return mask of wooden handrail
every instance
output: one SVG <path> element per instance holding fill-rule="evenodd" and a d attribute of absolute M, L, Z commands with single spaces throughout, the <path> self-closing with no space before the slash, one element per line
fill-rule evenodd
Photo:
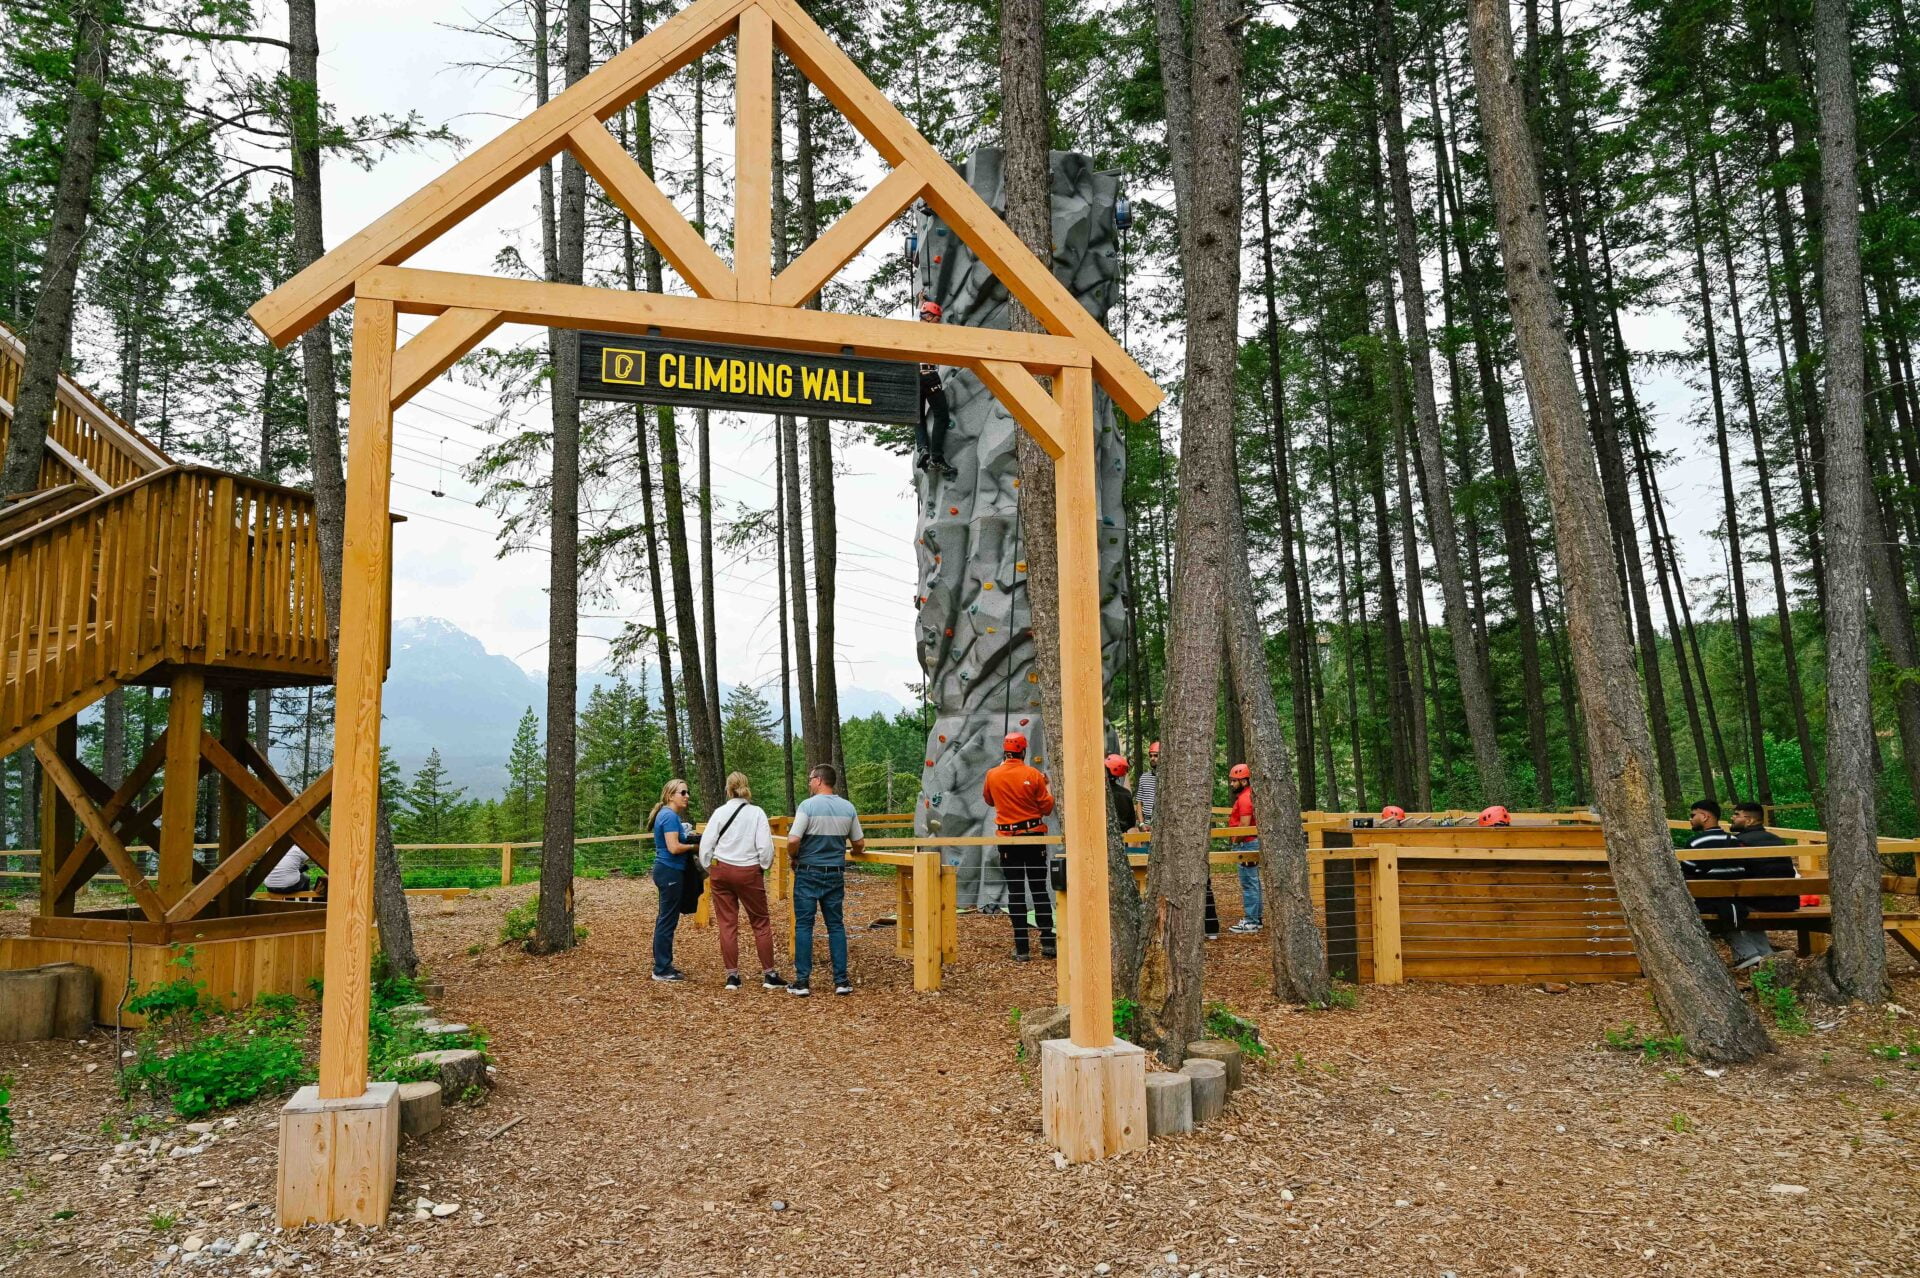
<path fill-rule="evenodd" d="M 94 488 L 112 492 L 143 474 L 167 468 L 172 460 L 103 405 L 75 381 L 61 373 L 37 487 L 48 488 L 79 480 Z M 0 324 L 0 416 L 0 449 L 10 426 L 25 361 L 25 345 L 12 329 Z"/>

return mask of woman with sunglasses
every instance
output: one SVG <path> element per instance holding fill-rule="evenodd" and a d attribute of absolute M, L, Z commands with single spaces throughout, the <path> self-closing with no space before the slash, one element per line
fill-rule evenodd
<path fill-rule="evenodd" d="M 683 779 L 669 780 L 649 817 L 655 854 L 652 876 L 659 893 L 659 908 L 652 939 L 652 980 L 666 982 L 684 982 L 686 975 L 673 965 L 673 945 L 681 915 L 680 908 L 690 856 L 695 853 L 698 838 L 686 817 L 690 804 L 690 789 Z"/>

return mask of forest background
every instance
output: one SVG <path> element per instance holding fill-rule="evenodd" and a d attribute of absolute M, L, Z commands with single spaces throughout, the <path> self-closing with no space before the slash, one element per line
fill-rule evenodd
<path fill-rule="evenodd" d="M 1304 807 L 1477 807 L 1481 797 L 1426 516 L 1405 343 L 1392 299 L 1394 255 L 1378 59 L 1384 10 L 1393 24 L 1447 472 L 1473 631 L 1487 655 L 1497 735 L 1515 797 L 1546 807 L 1590 799 L 1550 520 L 1505 305 L 1460 8 L 1418 0 L 1391 6 L 1297 4 L 1263 11 L 1247 25 L 1248 189 L 1234 442 L 1275 698 L 1292 731 Z M 1808 13 L 1797 3 L 1532 3 L 1518 9 L 1519 55 L 1556 251 L 1666 797 L 1676 810 L 1697 793 L 1773 803 L 1780 824 L 1815 825 L 1825 730 L 1818 267 L 1821 242 Z M 580 836 L 634 830 L 668 775 L 689 775 L 705 804 L 723 770 L 739 767 L 776 811 L 811 758 L 842 760 L 862 810 L 905 810 L 916 791 L 926 721 L 920 711 L 843 721 L 837 709 L 848 663 L 884 650 L 891 678 L 911 680 L 911 540 L 902 437 L 850 423 L 760 423 L 590 405 L 577 414 L 581 600 L 567 647 L 597 627 L 614 680 L 589 696 L 560 765 L 577 780 L 572 819 Z M 292 105 L 311 90 L 288 70 L 282 5 L 21 2 L 0 18 L 0 318 L 24 332 L 41 301 L 82 18 L 105 17 L 110 66 L 70 363 L 76 375 L 173 454 L 296 485 L 310 482 L 303 351 L 268 347 L 243 313 L 296 265 Z M 1874 705 L 1883 831 L 1913 832 L 1920 742 L 1903 739 L 1899 702 L 1920 695 L 1909 595 L 1920 580 L 1920 398 L 1911 370 L 1920 165 L 1920 51 L 1900 0 L 1855 5 L 1871 445 L 1879 519 Z M 400 545 L 421 589 L 538 595 L 553 499 L 552 353 L 538 333 L 476 354 L 401 429 L 396 465 L 409 519 L 462 532 Z M 1180 294 L 1152 6 L 1048 4 L 1055 141 L 1125 173 L 1134 211 L 1117 329 L 1134 355 L 1178 394 Z M 563 83 L 561 9 L 533 0 L 486 10 L 449 6 L 458 55 L 413 49 L 429 111 L 341 100 L 323 116 L 328 225 L 338 234 L 370 216 L 332 194 L 386 173 L 392 196 L 498 123 L 451 105 L 472 92 L 517 115 Z M 809 6 L 946 155 L 998 141 L 997 9 L 947 0 Z M 1129 637 L 1108 708 L 1137 769 L 1162 717 L 1178 469 L 1177 412 L 1128 426 Z M 621 139 L 701 226 L 730 224 L 729 83 L 699 64 L 618 121 Z M 390 778 L 387 794 L 402 842 L 538 838 L 553 764 L 536 714 L 513 740 L 501 794 L 461 794 L 431 758 Z M 782 249 L 796 252 L 870 183 L 875 165 L 836 115 L 789 77 L 782 86 Z M 463 245 L 505 272 L 558 279 L 568 193 L 555 165 L 468 225 Z M 594 283 L 641 287 L 660 266 L 591 188 L 582 208 L 581 271 Z M 328 698 L 298 693 L 255 706 L 255 729 L 302 780 L 327 756 Z M 911 294 L 898 232 L 880 241 L 824 299 L 834 309 L 903 314 Z M 86 749 L 106 774 L 165 719 L 165 697 L 131 691 L 86 724 Z M 33 846 L 35 771 L 21 755 L 0 763 L 0 846 Z M 589 6 L 595 62 L 661 19 L 671 7 L 622 1 Z M 323 69 L 384 38 L 379 17 L 327 6 Z M 1236 715 L 1222 715 L 1217 761 L 1246 758 Z M 463 547 L 475 574 L 443 580 Z"/>

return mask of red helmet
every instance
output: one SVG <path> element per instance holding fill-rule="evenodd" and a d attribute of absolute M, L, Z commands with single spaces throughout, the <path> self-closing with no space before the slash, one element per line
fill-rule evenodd
<path fill-rule="evenodd" d="M 939 303 L 931 299 L 924 299 L 919 306 L 919 315 L 924 320 L 939 320 L 943 314 L 943 309 Z"/>
<path fill-rule="evenodd" d="M 1396 805 L 1387 805 L 1381 810 L 1380 819 L 1384 820 L 1405 821 L 1407 814 L 1405 809 Z"/>
<path fill-rule="evenodd" d="M 1106 756 L 1105 763 L 1106 769 L 1110 775 L 1116 778 L 1124 777 L 1130 768 L 1127 759 L 1122 755 L 1117 753 Z"/>
<path fill-rule="evenodd" d="M 1242 763 L 1232 765 L 1229 771 L 1229 780 L 1250 780 L 1251 774 L 1249 765 Z"/>
<path fill-rule="evenodd" d="M 1023 734 L 1016 732 L 1006 734 L 1003 742 L 1003 751 L 1008 754 L 1024 754 L 1028 747 L 1028 738 Z"/>
<path fill-rule="evenodd" d="M 1161 743 L 1157 740 L 1151 743 L 1148 748 L 1149 755 L 1157 756 L 1161 751 Z"/>
<path fill-rule="evenodd" d="M 1482 827 L 1503 826 L 1511 826 L 1510 812 L 1505 806 L 1493 805 L 1484 809 L 1478 818 L 1477 824 Z"/>

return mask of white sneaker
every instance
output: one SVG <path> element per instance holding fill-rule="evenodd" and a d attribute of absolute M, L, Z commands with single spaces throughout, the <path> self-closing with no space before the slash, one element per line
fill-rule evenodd
<path fill-rule="evenodd" d="M 1232 925 L 1228 929 L 1231 933 L 1240 934 L 1259 933 L 1262 929 L 1262 925 L 1245 919 Z"/>

